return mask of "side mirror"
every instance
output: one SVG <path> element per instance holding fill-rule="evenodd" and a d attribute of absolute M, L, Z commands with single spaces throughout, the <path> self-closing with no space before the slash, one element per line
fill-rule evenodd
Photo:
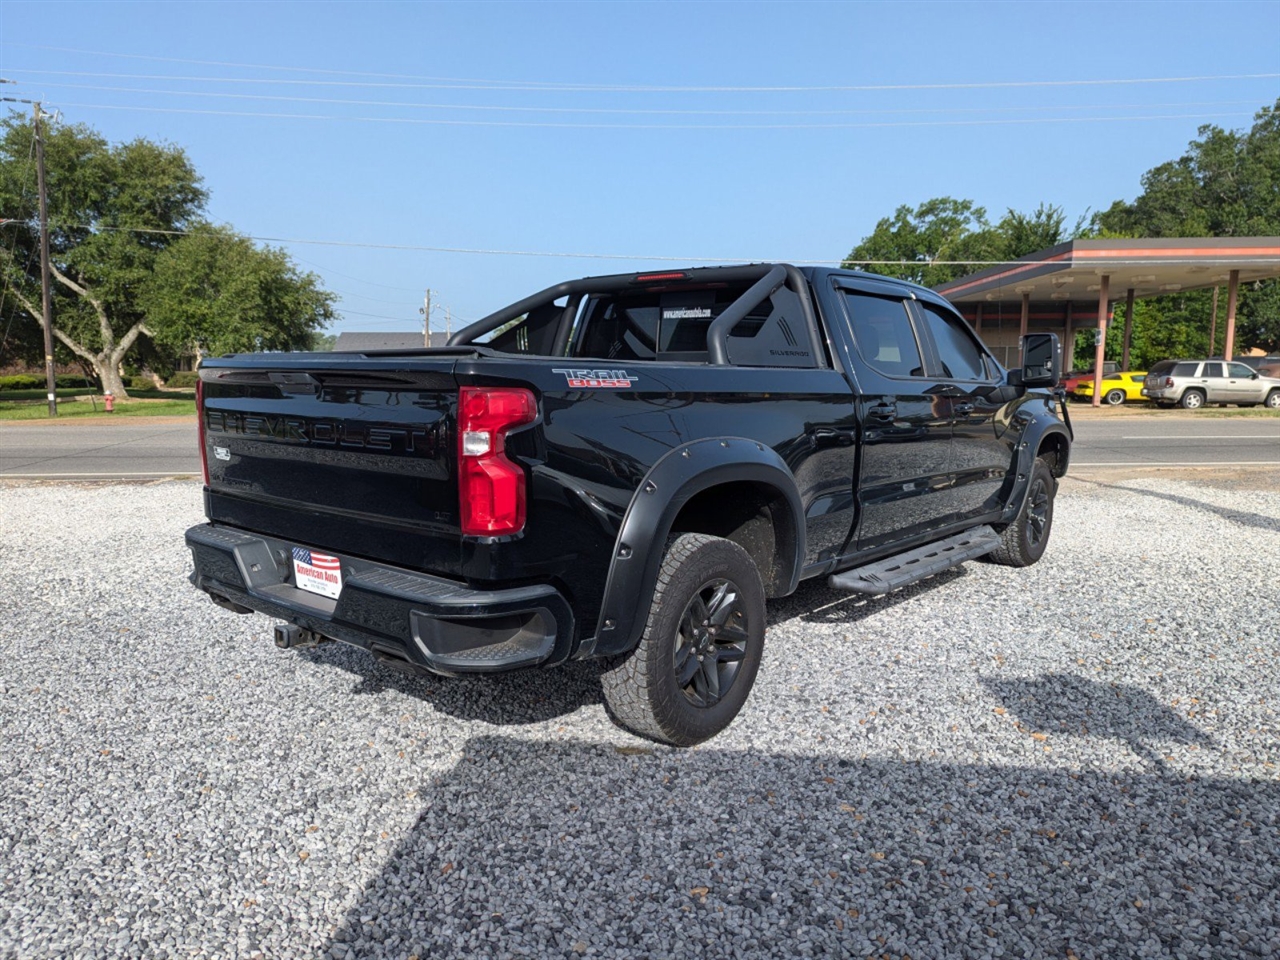
<path fill-rule="evenodd" d="M 1023 337 L 1022 354 L 1021 385 L 1025 387 L 1055 387 L 1061 378 L 1062 367 L 1060 342 L 1055 334 L 1043 333 L 1031 333 Z"/>

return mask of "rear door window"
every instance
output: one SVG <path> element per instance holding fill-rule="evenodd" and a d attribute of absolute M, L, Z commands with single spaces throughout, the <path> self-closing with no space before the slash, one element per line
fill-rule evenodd
<path fill-rule="evenodd" d="M 1204 369 L 1201 376 L 1208 378 L 1222 378 L 1224 375 L 1223 364 L 1211 362 L 1204 365 Z"/>
<path fill-rule="evenodd" d="M 849 314 L 854 342 L 862 358 L 879 372 L 894 377 L 924 377 L 924 370 L 920 350 L 905 302 L 897 298 L 877 296 L 843 289 L 844 301 Z"/>

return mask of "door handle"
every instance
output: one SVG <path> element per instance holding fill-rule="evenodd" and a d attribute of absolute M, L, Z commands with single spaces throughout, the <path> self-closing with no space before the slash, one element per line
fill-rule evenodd
<path fill-rule="evenodd" d="M 894 420 L 897 416 L 897 406 L 893 403 L 882 403 L 874 404 L 868 411 L 869 418 L 880 420 Z"/>

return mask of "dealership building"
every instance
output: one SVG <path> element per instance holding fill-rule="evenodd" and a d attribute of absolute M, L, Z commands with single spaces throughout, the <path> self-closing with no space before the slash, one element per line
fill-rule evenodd
<path fill-rule="evenodd" d="M 1005 366 L 1017 366 L 1020 350 L 1020 337 L 1028 332 L 1056 332 L 1066 345 L 1082 329 L 1105 330 L 1117 301 L 1127 302 L 1122 357 L 1111 357 L 1129 370 L 1132 305 L 1135 300 L 1200 289 L 1226 287 L 1226 298 L 1212 321 L 1225 329 L 1224 355 L 1235 353 L 1235 319 L 1239 284 L 1280 276 L 1280 237 L 1214 238 L 1075 240 L 934 287 L 963 313 Z"/>

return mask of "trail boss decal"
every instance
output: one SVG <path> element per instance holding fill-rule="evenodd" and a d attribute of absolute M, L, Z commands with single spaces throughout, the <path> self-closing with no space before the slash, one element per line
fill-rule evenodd
<path fill-rule="evenodd" d="M 590 388 L 630 388 L 638 378 L 620 369 L 573 369 L 553 368 L 553 372 L 565 375 L 568 387 L 577 389 Z"/>

